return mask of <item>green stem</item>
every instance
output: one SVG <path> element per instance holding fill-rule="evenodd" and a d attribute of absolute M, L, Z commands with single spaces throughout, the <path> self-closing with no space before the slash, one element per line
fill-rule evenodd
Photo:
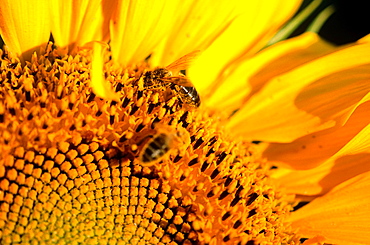
<path fill-rule="evenodd" d="M 322 0 L 313 0 L 306 8 L 299 13 L 286 24 L 269 42 L 266 46 L 269 46 L 280 41 L 288 38 L 297 28 L 304 21 L 313 13 L 322 2 Z"/>
<path fill-rule="evenodd" d="M 321 12 L 310 25 L 307 29 L 307 31 L 318 33 L 322 27 L 323 25 L 327 20 L 335 11 L 335 10 L 334 6 L 330 5 Z"/>

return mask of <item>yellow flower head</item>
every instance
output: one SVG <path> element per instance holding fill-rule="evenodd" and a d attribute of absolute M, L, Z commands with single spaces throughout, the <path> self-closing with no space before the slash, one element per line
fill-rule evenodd
<path fill-rule="evenodd" d="M 366 39 L 345 47 L 336 48 L 311 33 L 264 48 L 273 35 L 299 6 L 299 1 L 271 1 L 267 3 L 252 1 L 162 1 L 72 1 L 3 2 L 0 7 L 0 33 L 6 45 L 0 54 L 0 244 L 294 244 L 333 243 L 365 244 L 369 231 L 369 202 L 368 144 L 367 98 L 370 58 L 363 54 L 370 46 Z M 301 200 L 310 202 L 302 208 L 293 209 Z M 348 204 L 350 194 L 361 201 Z M 51 31 L 53 43 L 47 42 Z M 264 141 L 255 145 L 254 140 Z"/>

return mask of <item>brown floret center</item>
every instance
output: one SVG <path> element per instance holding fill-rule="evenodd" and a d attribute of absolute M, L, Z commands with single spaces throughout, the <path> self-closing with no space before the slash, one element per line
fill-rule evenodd
<path fill-rule="evenodd" d="M 232 244 L 256 244 L 262 241 L 276 242 L 293 241 L 294 236 L 283 225 L 283 217 L 290 209 L 289 201 L 269 184 L 264 164 L 254 157 L 253 147 L 248 143 L 234 141 L 227 136 L 215 115 L 202 108 L 190 110 L 184 107 L 176 94 L 165 96 L 169 88 L 144 89 L 140 84 L 140 76 L 148 66 L 120 69 L 111 61 L 106 64 L 105 76 L 120 96 L 120 101 L 108 101 L 94 95 L 90 86 L 90 56 L 87 50 L 73 57 L 69 56 L 62 57 L 54 50 L 49 49 L 46 55 L 33 57 L 32 62 L 22 67 L 17 61 L 2 53 L 1 66 L 0 105 L 0 149 L 3 154 L 0 160 L 0 244 L 22 243 L 91 244 L 205 244 L 226 242 Z M 138 161 L 146 136 L 156 134 L 155 126 L 158 122 L 176 129 L 181 128 L 188 131 L 190 143 L 185 150 L 171 149 L 171 154 L 150 166 L 145 166 Z"/>

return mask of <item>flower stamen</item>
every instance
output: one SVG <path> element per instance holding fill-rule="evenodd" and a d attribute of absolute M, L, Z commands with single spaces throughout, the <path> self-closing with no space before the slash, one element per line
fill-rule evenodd
<path fill-rule="evenodd" d="M 97 244 L 101 243 L 146 244 L 170 243 L 185 244 L 234 243 L 249 244 L 267 241 L 277 244 L 298 241 L 288 226 L 283 225 L 285 215 L 290 211 L 292 200 L 273 188 L 268 179 L 268 168 L 258 157 L 252 144 L 232 140 L 222 128 L 216 115 L 201 107 L 187 110 L 175 92 L 171 97 L 164 96 L 169 87 L 164 86 L 154 89 L 147 89 L 137 84 L 142 73 L 149 69 L 146 65 L 119 70 L 112 60 L 104 65 L 104 75 L 120 98 L 116 101 L 106 100 L 94 94 L 89 82 L 91 58 L 90 50 L 82 50 L 74 57 L 61 57 L 55 49 L 42 56 L 37 56 L 18 73 L 19 65 L 14 69 L 6 55 L 2 55 L 1 75 L 4 79 L 0 87 L 0 127 L 0 145 L 3 156 L 0 160 L 0 225 L 1 244 L 42 242 L 55 243 L 76 243 Z M 170 145 L 170 154 L 147 166 L 140 161 L 146 137 L 156 135 L 158 129 L 155 125 L 165 125 L 175 131 L 175 141 L 179 140 L 181 130 L 185 130 L 186 145 Z"/>

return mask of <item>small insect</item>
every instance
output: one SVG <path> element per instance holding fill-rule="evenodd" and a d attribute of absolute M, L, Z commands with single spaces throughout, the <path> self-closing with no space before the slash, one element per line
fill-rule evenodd
<path fill-rule="evenodd" d="M 181 127 L 175 128 L 165 124 L 157 123 L 155 126 L 156 134 L 149 136 L 149 138 L 144 144 L 140 152 L 139 156 L 139 160 L 143 166 L 150 166 L 162 160 L 166 156 L 170 154 L 174 151 L 181 151 L 187 148 L 190 144 L 190 136 L 188 132 L 185 128 Z"/>
<path fill-rule="evenodd" d="M 198 93 L 191 81 L 185 76 L 180 73 L 178 76 L 173 76 L 172 72 L 178 72 L 178 71 L 186 69 L 191 63 L 199 54 L 199 51 L 194 51 L 184 56 L 183 56 L 174 62 L 164 68 L 157 68 L 152 71 L 148 71 L 144 73 L 143 82 L 144 80 L 144 88 L 149 89 L 156 89 L 162 87 L 167 87 L 171 89 L 178 97 L 181 102 L 186 105 L 193 108 L 200 107 L 201 101 Z"/>

